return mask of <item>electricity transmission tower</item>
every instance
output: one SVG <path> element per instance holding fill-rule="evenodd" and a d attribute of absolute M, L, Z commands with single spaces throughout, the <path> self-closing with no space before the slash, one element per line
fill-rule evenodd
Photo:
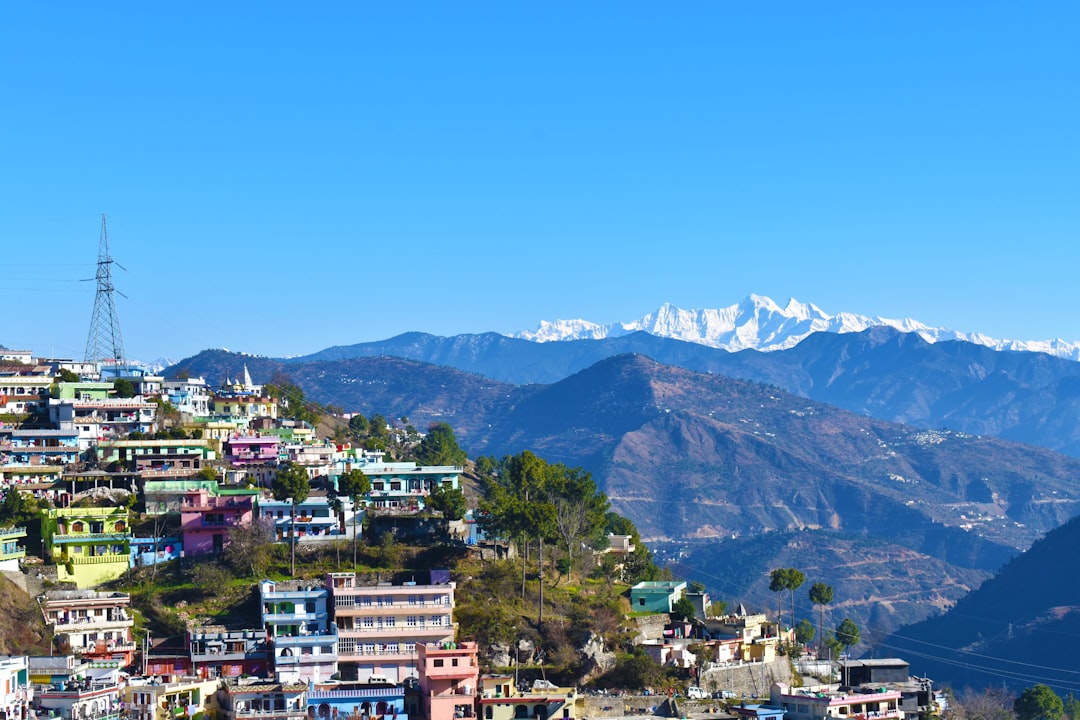
<path fill-rule="evenodd" d="M 111 266 L 115 261 L 110 257 L 105 214 L 101 219 L 101 227 L 96 277 L 96 292 L 92 318 L 85 351 L 85 362 L 113 362 L 117 365 L 123 365 L 125 358 L 122 338 L 114 300 L 114 292 L 124 295 L 115 289 L 112 281 Z"/>

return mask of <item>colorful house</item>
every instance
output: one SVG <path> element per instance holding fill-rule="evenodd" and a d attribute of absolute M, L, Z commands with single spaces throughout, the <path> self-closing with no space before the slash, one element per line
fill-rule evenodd
<path fill-rule="evenodd" d="M 73 582 L 80 588 L 91 587 L 121 575 L 130 567 L 130 532 L 127 508 L 121 507 L 109 508 L 91 507 L 73 507 L 44 510 L 42 525 L 46 557 L 56 564 L 58 581 Z"/>
<path fill-rule="evenodd" d="M 49 591 L 45 593 L 41 605 L 47 624 L 52 627 L 55 638 L 69 647 L 71 651 L 85 660 L 106 661 L 118 661 L 123 667 L 132 664 L 136 647 L 132 635 L 133 619 L 129 611 L 130 597 L 127 593 L 113 592 L 97 592 L 90 590 L 71 591 Z"/>
<path fill-rule="evenodd" d="M 255 681 L 246 683 L 229 682 L 219 696 L 224 700 L 222 704 L 226 720 L 308 720 L 307 697 L 309 687 L 307 683 L 291 683 L 271 682 L 256 679 Z"/>
<path fill-rule="evenodd" d="M 679 600 L 686 591 L 687 583 L 682 581 L 643 581 L 631 587 L 631 604 L 633 612 L 649 612 L 670 613 L 675 602 Z"/>
<path fill-rule="evenodd" d="M 873 692 L 815 691 L 802 688 L 794 688 L 782 683 L 774 683 L 770 690 L 769 706 L 784 708 L 786 720 L 825 720 L 829 718 L 889 720 L 900 720 L 902 713 L 899 706 L 901 693 L 883 688 Z"/>
<path fill-rule="evenodd" d="M 25 542 L 27 531 L 25 527 L 0 527 L 0 571 L 19 571 L 19 561 L 26 556 L 25 547 L 20 543 Z"/>
<path fill-rule="evenodd" d="M 331 573 L 326 577 L 338 631 L 338 662 L 343 680 L 367 681 L 372 678 L 393 683 L 403 682 L 406 678 L 418 676 L 418 644 L 453 642 L 457 628 L 452 618 L 455 586 L 447 576 L 443 582 L 421 585 L 362 584 L 355 573 Z"/>
<path fill-rule="evenodd" d="M 417 644 L 419 685 L 423 715 L 428 720 L 450 720 L 474 717 L 478 690 L 479 673 L 477 644 L 473 642 L 424 644 Z"/>
<path fill-rule="evenodd" d="M 397 463 L 369 463 L 356 466 L 371 480 L 371 490 L 368 496 L 368 505 L 379 511 L 397 512 L 423 509 L 427 497 L 438 487 L 460 489 L 460 478 L 463 468 L 459 466 L 419 466 L 412 462 L 399 462 Z"/>
<path fill-rule="evenodd" d="M 571 720 L 577 717 L 576 710 L 577 697 L 574 688 L 537 688 L 530 692 L 518 692 L 512 676 L 486 676 L 481 678 L 478 705 L 483 720 L 547 720 L 553 718 Z"/>
<path fill-rule="evenodd" d="M 324 587 L 314 585 L 306 581 L 293 581 L 281 583 L 265 580 L 260 583 L 260 593 L 263 623 L 271 645 L 271 658 L 276 677 L 283 682 L 319 682 L 331 679 L 338 671 L 337 662 L 338 628 L 331 620 L 328 608 L 329 591 Z"/>
<path fill-rule="evenodd" d="M 200 626 L 188 625 L 187 633 L 193 674 L 206 678 L 236 678 L 242 676 L 266 676 L 269 668 L 269 650 L 266 630 L 262 628 L 230 629 L 220 625 Z"/>
<path fill-rule="evenodd" d="M 199 720 L 216 716 L 218 708 L 217 692 L 218 688 L 218 681 L 188 677 L 165 683 L 151 683 L 144 681 L 130 681 L 124 688 L 122 694 L 125 720 L 176 720 L 180 718 Z"/>
<path fill-rule="evenodd" d="M 347 498 L 341 498 L 345 515 L 344 531 L 337 516 L 330 507 L 328 499 L 325 495 L 312 495 L 296 506 L 295 530 L 298 541 L 327 540 L 351 534 L 353 526 L 351 507 L 351 501 Z M 257 514 L 273 525 L 275 538 L 279 541 L 287 541 L 291 539 L 291 530 L 293 523 L 292 506 L 289 501 L 280 501 L 263 498 L 259 500 Z"/>
<path fill-rule="evenodd" d="M 379 717 L 397 720 L 408 720 L 405 702 L 405 689 L 399 685 L 335 683 L 322 685 L 312 685 L 307 692 L 308 718 L 319 718 L 319 720 L 374 720 Z"/>
<path fill-rule="evenodd" d="M 0 656 L 0 717 L 16 720 L 27 717 L 27 708 L 33 698 L 29 677 L 28 660 L 27 656 Z"/>
<path fill-rule="evenodd" d="M 142 439 L 138 440 L 111 440 L 98 443 L 97 452 L 99 463 L 116 465 L 121 470 L 138 473 L 145 478 L 190 477 L 196 475 L 206 462 L 214 460 L 216 456 L 208 441 L 200 439 Z"/>
<path fill-rule="evenodd" d="M 228 541 L 228 534 L 233 528 L 249 526 L 254 518 L 254 498 L 250 496 L 235 496 L 223 497 L 213 496 L 205 488 L 185 493 L 181 507 L 181 527 L 184 556 L 195 556 L 220 553 Z"/>
<path fill-rule="evenodd" d="M 235 435 L 223 441 L 223 458 L 232 468 L 226 472 L 229 482 L 238 483 L 251 480 L 257 484 L 268 484 L 273 477 L 279 462 L 280 441 L 276 436 L 249 435 L 243 436 Z"/>
<path fill-rule="evenodd" d="M 86 450 L 96 445 L 99 441 L 123 437 L 133 432 L 152 433 L 157 430 L 156 415 L 157 405 L 137 397 L 132 398 L 78 399 L 50 399 L 49 406 L 50 422 L 60 430 L 69 431 L 74 430 L 78 432 L 80 450 Z"/>
<path fill-rule="evenodd" d="M 34 413 L 46 407 L 49 396 L 49 389 L 54 379 L 49 375 L 27 375 L 4 372 L 0 374 L 0 413 L 20 415 Z"/>
<path fill-rule="evenodd" d="M 0 465 L 45 466 L 69 465 L 78 462 L 80 455 L 79 440 L 78 433 L 73 430 L 35 429 L 0 429 Z"/>
<path fill-rule="evenodd" d="M 120 720 L 119 679 L 120 663 L 110 661 L 101 661 L 92 663 L 75 661 L 71 656 L 52 657 L 28 657 L 30 679 L 34 686 L 34 703 L 38 716 L 60 717 L 64 720 Z"/>
<path fill-rule="evenodd" d="M 181 537 L 131 537 L 130 548 L 131 553 L 130 566 L 134 568 L 150 566 L 166 561 L 178 559 L 182 548 Z"/>

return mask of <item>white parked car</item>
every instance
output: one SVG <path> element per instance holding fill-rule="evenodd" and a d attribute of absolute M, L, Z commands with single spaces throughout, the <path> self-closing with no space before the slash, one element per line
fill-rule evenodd
<path fill-rule="evenodd" d="M 697 686 L 689 686 L 686 693 L 688 699 L 704 699 L 708 698 L 707 693 Z"/>

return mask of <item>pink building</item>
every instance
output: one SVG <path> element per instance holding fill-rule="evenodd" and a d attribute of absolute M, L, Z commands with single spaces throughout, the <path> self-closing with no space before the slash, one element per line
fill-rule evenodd
<path fill-rule="evenodd" d="M 223 458 L 232 468 L 225 474 L 230 482 L 239 483 L 251 481 L 261 485 L 267 485 L 273 478 L 279 463 L 280 440 L 277 436 L 247 435 L 235 435 L 223 440 Z"/>
<path fill-rule="evenodd" d="M 254 514 L 254 499 L 250 496 L 239 496 L 219 497 L 211 495 L 205 488 L 187 492 L 183 497 L 181 505 L 181 524 L 183 551 L 187 557 L 220 553 L 228 540 L 228 533 L 232 528 L 251 525 Z"/>
<path fill-rule="evenodd" d="M 475 717 L 475 707 L 479 675 L 477 657 L 477 644 L 473 642 L 417 644 L 419 684 L 423 714 L 428 720 L 450 720 Z"/>

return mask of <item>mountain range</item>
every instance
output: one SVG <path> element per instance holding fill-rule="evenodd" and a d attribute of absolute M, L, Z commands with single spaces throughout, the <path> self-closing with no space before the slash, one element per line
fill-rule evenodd
<path fill-rule="evenodd" d="M 877 325 L 858 332 L 816 332 L 785 349 L 732 351 L 638 331 L 591 339 L 540 342 L 490 333 L 446 338 L 412 332 L 379 342 L 333 347 L 305 357 L 277 359 L 208 350 L 169 369 L 220 381 L 247 366 L 257 383 L 285 375 L 314 400 L 356 412 L 408 418 L 418 427 L 449 421 L 469 456 L 514 454 L 524 449 L 591 471 L 618 511 L 632 518 L 652 547 L 684 577 L 703 581 L 716 596 L 764 609 L 776 606 L 767 575 L 775 567 L 800 567 L 811 582 L 827 582 L 837 590 L 830 616 L 851 617 L 864 628 L 865 644 L 887 650 L 911 623 L 930 622 L 1004 569 L 1021 561 L 1027 548 L 1080 511 L 1080 430 L 1080 363 L 1043 353 L 1004 350 Z M 1017 642 L 1033 643 L 1073 617 L 1072 612 L 1038 611 L 1037 634 L 1016 632 Z M 1012 586 L 1040 607 L 1041 586 Z M 798 616 L 816 617 L 804 593 L 795 598 Z M 996 645 L 994 652 L 1029 652 Z M 946 663 L 934 670 L 949 681 Z"/>
<path fill-rule="evenodd" d="M 1039 352 L 1080 360 L 1080 343 L 1061 340 L 1025 341 L 995 339 L 980 333 L 968 333 L 932 327 L 913 319 L 890 319 L 846 312 L 830 315 L 812 303 L 801 303 L 793 298 L 783 307 L 767 296 L 752 294 L 740 302 L 723 308 L 686 310 L 667 304 L 634 321 L 599 324 L 581 319 L 571 320 L 543 321 L 536 330 L 513 333 L 512 337 L 539 342 L 614 338 L 641 331 L 659 337 L 681 340 L 734 352 L 747 349 L 767 351 L 791 348 L 815 332 L 843 333 L 860 332 L 873 327 L 888 327 L 907 333 L 915 333 L 928 342 L 951 340 L 967 341 L 997 350 Z"/>
<path fill-rule="evenodd" d="M 837 589 L 837 607 L 880 635 L 948 608 L 1042 535 L 1076 513 L 1080 499 L 1074 480 L 1080 473 L 1080 460 L 1044 449 L 954 430 L 927 430 L 868 417 L 788 393 L 775 386 L 667 365 L 636 353 L 611 356 L 556 383 L 515 385 L 437 365 L 387 356 L 298 362 L 206 351 L 170 369 L 219 380 L 247 366 L 257 383 L 285 374 L 313 399 L 370 415 L 406 416 L 420 428 L 437 421 L 449 422 L 470 457 L 507 455 L 529 449 L 551 461 L 587 468 L 610 496 L 615 509 L 633 519 L 645 537 L 722 597 L 770 608 L 769 570 L 793 565 Z M 889 334 L 894 341 L 926 343 L 891 330 L 875 329 L 848 339 Z"/>

